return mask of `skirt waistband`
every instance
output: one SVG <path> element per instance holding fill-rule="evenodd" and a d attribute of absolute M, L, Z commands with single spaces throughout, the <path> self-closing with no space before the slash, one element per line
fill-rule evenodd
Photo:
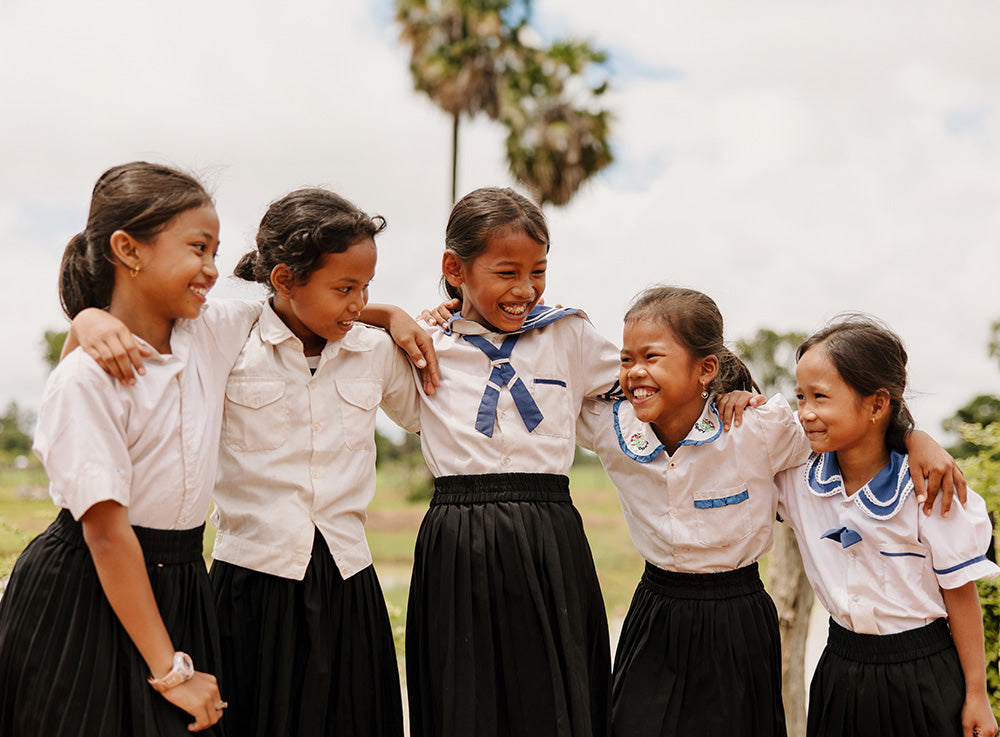
<path fill-rule="evenodd" d="M 203 540 L 205 524 L 186 530 L 167 530 L 133 526 L 134 531 L 142 548 L 146 564 L 180 564 L 203 561 Z M 46 532 L 68 544 L 79 547 L 86 547 L 81 523 L 75 520 L 69 510 L 62 509 L 55 520 L 51 523 Z"/>
<path fill-rule="evenodd" d="M 942 618 L 921 627 L 894 634 L 880 635 L 855 633 L 841 626 L 831 618 L 829 622 L 829 633 L 827 648 L 835 654 L 850 660 L 863 663 L 899 663 L 919 659 L 948 649 L 953 647 L 953 640 L 946 620 Z"/>
<path fill-rule="evenodd" d="M 435 490 L 430 506 L 456 504 L 477 504 L 503 502 L 544 502 L 571 503 L 568 477 L 555 474 L 527 473 L 489 474 L 443 476 L 435 479 Z"/>
<path fill-rule="evenodd" d="M 742 596 L 764 591 L 764 587 L 761 581 L 757 562 L 735 570 L 704 574 L 669 571 L 661 569 L 647 561 L 641 581 L 647 587 L 658 594 L 675 598 L 686 599 L 717 600 Z"/>

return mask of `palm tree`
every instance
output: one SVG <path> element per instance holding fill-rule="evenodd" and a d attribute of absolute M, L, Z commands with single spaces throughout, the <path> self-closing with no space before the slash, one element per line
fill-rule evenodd
<path fill-rule="evenodd" d="M 566 204 L 587 178 L 611 163 L 609 132 L 610 114 L 595 104 L 607 87 L 606 81 L 588 85 L 584 79 L 605 62 L 605 55 L 584 42 L 562 41 L 545 48 L 530 39 L 538 37 L 528 24 L 532 0 L 396 0 L 396 19 L 402 24 L 401 39 L 411 50 L 410 67 L 416 89 L 426 93 L 452 117 L 452 200 L 457 196 L 458 131 L 462 113 L 471 117 L 482 112 L 507 126 L 507 156 L 510 172 L 533 193 L 540 203 Z"/>
<path fill-rule="evenodd" d="M 401 40 L 411 48 L 410 68 L 416 89 L 425 93 L 452 117 L 452 200 L 456 201 L 457 181 L 458 134 L 461 114 L 472 116 L 482 112 L 494 119 L 499 115 L 502 68 L 509 30 L 501 19 L 501 13 L 510 3 L 504 0 L 396 0 L 396 19 L 402 25 Z"/>

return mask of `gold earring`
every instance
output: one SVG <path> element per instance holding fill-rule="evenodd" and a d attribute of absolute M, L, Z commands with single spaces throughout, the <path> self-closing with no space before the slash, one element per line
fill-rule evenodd
<path fill-rule="evenodd" d="M 134 267 L 130 267 L 129 273 L 132 278 L 136 278 L 139 274 L 139 270 L 138 266 L 132 266 Z"/>
<path fill-rule="evenodd" d="M 706 384 L 702 383 L 702 387 L 701 398 L 705 399 L 708 398 L 709 394 L 707 390 Z"/>
<path fill-rule="evenodd" d="M 875 425 L 877 420 L 875 415 L 873 413 L 872 420 L 872 424 Z"/>

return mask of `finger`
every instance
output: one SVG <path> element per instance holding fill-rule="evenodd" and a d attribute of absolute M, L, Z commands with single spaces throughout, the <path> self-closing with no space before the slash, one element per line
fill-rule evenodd
<path fill-rule="evenodd" d="M 135 374 L 133 370 L 133 364 L 127 351 L 123 348 L 122 352 L 117 353 L 113 353 L 112 358 L 113 374 L 122 381 L 127 384 L 134 384 L 135 380 Z"/>
<path fill-rule="evenodd" d="M 734 407 L 733 416 L 733 423 L 735 427 L 739 427 L 742 421 L 745 405 L 739 404 Z"/>
<path fill-rule="evenodd" d="M 951 474 L 944 474 L 939 482 L 942 496 L 942 503 L 941 507 L 942 513 L 942 517 L 947 517 L 949 511 L 952 505 L 954 499 L 955 489 L 954 481 Z M 925 511 L 928 515 L 931 511 L 925 503 Z"/>
<path fill-rule="evenodd" d="M 953 464 L 952 477 L 955 486 L 955 490 L 961 504 L 964 508 L 967 503 L 967 494 L 968 490 L 963 471 L 957 464 Z"/>
<path fill-rule="evenodd" d="M 137 343 L 127 348 L 128 359 L 136 371 L 139 375 L 144 375 L 145 371 L 143 358 L 151 356 L 153 351 Z"/>
<path fill-rule="evenodd" d="M 760 394 L 756 394 L 749 400 L 749 406 L 760 407 L 766 405 L 767 400 L 766 396 Z"/>
<path fill-rule="evenodd" d="M 910 475 L 914 485 L 914 492 L 916 501 L 921 504 L 926 500 L 927 495 L 926 481 L 921 471 Z"/>

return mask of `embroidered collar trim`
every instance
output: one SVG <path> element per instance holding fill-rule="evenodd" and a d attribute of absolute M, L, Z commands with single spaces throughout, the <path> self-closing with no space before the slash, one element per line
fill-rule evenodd
<path fill-rule="evenodd" d="M 543 305 L 536 305 L 531 311 L 520 329 L 503 334 L 518 334 L 547 326 L 567 316 L 575 314 L 584 315 L 578 308 L 555 308 Z M 455 312 L 443 328 L 445 333 L 450 335 L 453 331 L 462 334 L 483 334 L 495 332 L 476 322 L 462 317 L 460 312 Z"/>
<path fill-rule="evenodd" d="M 656 458 L 665 447 L 658 439 L 650 425 L 637 419 L 630 403 L 623 399 L 615 402 L 613 406 L 613 415 L 614 427 L 620 448 L 625 455 L 641 463 L 647 463 Z M 721 421 L 715 403 L 710 400 L 704 406 L 702 414 L 687 435 L 678 445 L 697 446 L 713 442 L 721 436 L 722 430 Z"/>
<path fill-rule="evenodd" d="M 914 486 L 910 475 L 907 455 L 894 450 L 890 454 L 890 462 L 870 481 L 849 498 L 869 517 L 880 520 L 886 520 L 896 515 L 909 495 L 914 492 Z M 805 466 L 806 485 L 815 496 L 828 497 L 844 491 L 843 478 L 834 452 L 820 454 L 812 453 Z"/>

